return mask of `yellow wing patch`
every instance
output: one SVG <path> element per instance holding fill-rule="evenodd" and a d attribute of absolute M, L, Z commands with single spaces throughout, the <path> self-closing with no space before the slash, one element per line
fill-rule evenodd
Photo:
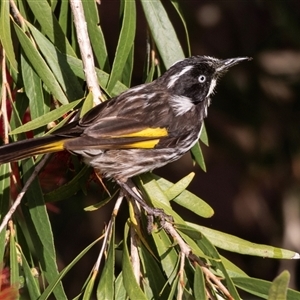
<path fill-rule="evenodd" d="M 45 153 L 56 152 L 64 150 L 64 140 L 56 142 L 55 142 L 43 145 L 34 149 L 34 152 L 37 154 L 41 154 Z"/>
<path fill-rule="evenodd" d="M 168 135 L 168 132 L 166 128 L 146 128 L 146 129 L 139 131 L 122 135 L 116 136 L 117 137 L 155 137 L 164 137 Z M 144 143 L 143 141 L 142 143 Z M 150 146 L 149 148 L 151 148 Z"/>
<path fill-rule="evenodd" d="M 159 139 L 153 139 L 155 140 L 151 140 L 138 142 L 133 143 L 122 146 L 122 148 L 137 148 L 142 149 L 140 148 L 147 149 L 151 149 L 155 147 L 159 142 Z"/>

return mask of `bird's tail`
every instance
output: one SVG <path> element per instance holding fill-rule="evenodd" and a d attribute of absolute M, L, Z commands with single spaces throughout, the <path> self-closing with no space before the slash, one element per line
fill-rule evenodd
<path fill-rule="evenodd" d="M 0 164 L 16 161 L 29 157 L 39 154 L 49 153 L 52 152 L 56 152 L 64 150 L 64 142 L 67 138 L 59 136 L 50 135 L 48 136 L 24 140 L 4 145 L 0 147 Z"/>

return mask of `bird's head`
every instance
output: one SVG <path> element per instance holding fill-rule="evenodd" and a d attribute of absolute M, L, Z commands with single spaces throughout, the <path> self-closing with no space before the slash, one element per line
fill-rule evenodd
<path fill-rule="evenodd" d="M 205 103 L 206 106 L 209 105 L 209 100 L 215 89 L 218 78 L 223 74 L 231 67 L 242 61 L 251 59 L 247 57 L 242 57 L 227 59 L 224 60 L 206 56 L 194 56 L 175 63 L 160 79 L 160 82 L 167 88 L 172 97 L 177 114 L 183 114 L 195 105 L 201 103 Z"/>

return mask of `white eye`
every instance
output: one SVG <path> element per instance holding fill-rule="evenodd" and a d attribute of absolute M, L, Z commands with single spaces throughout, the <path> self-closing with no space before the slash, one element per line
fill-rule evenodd
<path fill-rule="evenodd" d="M 198 81 L 201 83 L 204 83 L 206 80 L 206 76 L 205 75 L 201 75 L 198 77 Z"/>

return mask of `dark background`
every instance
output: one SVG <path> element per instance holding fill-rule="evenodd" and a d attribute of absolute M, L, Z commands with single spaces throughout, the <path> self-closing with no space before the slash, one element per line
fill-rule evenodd
<path fill-rule="evenodd" d="M 300 252 L 300 195 L 299 191 L 300 169 L 299 135 L 300 115 L 300 1 L 193 1 L 185 0 L 180 2 L 187 22 L 190 35 L 192 54 L 207 55 L 222 58 L 241 56 L 252 56 L 253 60 L 234 67 L 219 83 L 205 122 L 208 134 L 210 147 L 202 146 L 207 168 L 206 174 L 198 167 L 193 167 L 189 153 L 177 162 L 154 172 L 172 181 L 178 180 L 192 171 L 197 173 L 189 189 L 210 204 L 215 209 L 215 215 L 207 220 L 181 211 L 185 219 L 238 236 L 253 242 L 267 244 Z M 81 193 L 69 201 L 60 202 L 58 212 L 52 213 L 52 223 L 56 232 L 56 243 L 62 266 L 68 263 L 89 243 L 99 236 L 104 221 L 110 217 L 111 207 L 92 213 L 83 212 L 82 207 L 98 201 L 99 194 L 103 192 L 101 187 L 91 184 L 88 190 L 88 198 L 83 202 Z M 232 253 L 220 251 L 251 276 L 271 280 L 283 269 L 288 269 L 291 274 L 291 287 L 299 290 L 299 263 L 295 261 L 280 261 L 271 259 L 237 255 Z M 101 23 L 107 42 L 112 62 L 119 30 L 119 1 L 103 0 L 100 6 Z M 139 5 L 138 32 L 136 38 L 136 55 L 133 85 L 142 83 L 146 41 L 145 36 L 146 29 L 142 10 Z M 98 249 L 94 248 L 76 267 L 76 276 L 69 274 L 70 292 L 74 286 L 80 286 L 92 267 L 98 254 Z M 184 32 L 179 19 L 169 1 L 163 1 L 178 33 L 179 39 L 186 51 Z M 126 219 L 127 207 L 123 206 L 124 220 Z M 120 229 L 122 234 L 122 219 Z"/>

